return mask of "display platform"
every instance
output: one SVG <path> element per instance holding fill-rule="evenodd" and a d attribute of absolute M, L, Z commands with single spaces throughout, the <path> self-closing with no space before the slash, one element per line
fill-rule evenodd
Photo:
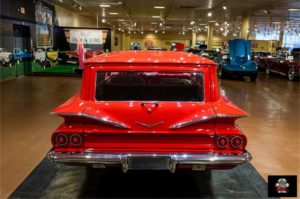
<path fill-rule="evenodd" d="M 23 182 L 12 194 L 9 198 L 109 198 L 151 198 L 155 197 L 166 198 L 267 198 L 267 184 L 251 164 L 246 164 L 239 166 L 232 170 L 220 170 L 197 172 L 191 172 L 183 171 L 173 174 L 169 172 L 153 171 L 130 171 L 124 175 L 121 171 L 115 170 L 105 170 L 81 167 L 79 166 L 68 166 L 61 164 L 56 164 L 46 159 L 44 159 Z"/>
<path fill-rule="evenodd" d="M 51 74 L 55 75 L 62 74 L 78 74 L 74 71 L 78 68 L 78 65 L 70 64 L 60 64 L 50 67 L 44 67 L 38 64 L 39 63 L 32 62 L 32 74 L 35 75 Z"/>

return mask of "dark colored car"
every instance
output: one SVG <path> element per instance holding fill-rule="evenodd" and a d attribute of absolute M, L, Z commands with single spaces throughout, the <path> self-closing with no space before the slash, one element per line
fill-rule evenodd
<path fill-rule="evenodd" d="M 293 80 L 299 77 L 300 75 L 300 59 L 299 52 L 294 51 L 293 50 L 291 54 L 285 53 L 279 53 L 274 57 L 268 61 L 266 68 L 266 74 L 269 75 L 270 73 L 274 73 L 279 74 L 285 76 L 290 80 Z"/>
<path fill-rule="evenodd" d="M 264 71 L 265 71 L 266 67 L 267 64 L 272 57 L 272 54 L 269 52 L 253 52 L 252 55 L 252 59 L 256 64 L 259 70 Z"/>

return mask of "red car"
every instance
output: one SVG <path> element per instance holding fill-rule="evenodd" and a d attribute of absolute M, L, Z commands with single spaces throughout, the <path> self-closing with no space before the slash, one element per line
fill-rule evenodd
<path fill-rule="evenodd" d="M 103 53 L 102 50 L 94 50 L 87 48 L 85 48 L 85 57 L 86 59 L 91 58 L 95 56 L 99 55 Z M 66 54 L 70 59 L 74 58 L 78 59 L 78 54 L 77 50 L 73 51 L 67 51 Z"/>
<path fill-rule="evenodd" d="M 300 76 L 300 57 L 298 56 L 289 56 L 286 54 L 279 54 L 275 57 L 274 57 L 267 62 L 266 69 L 266 74 L 274 73 L 284 75 L 282 76 L 287 76 L 288 79 L 292 81 Z"/>
<path fill-rule="evenodd" d="M 251 160 L 251 155 L 246 150 L 247 138 L 235 122 L 238 118 L 247 117 L 246 113 L 220 94 L 215 63 L 205 58 L 184 52 L 160 51 L 130 51 L 126 52 L 116 52 L 92 58 L 86 61 L 83 73 L 81 92 L 54 110 L 52 114 L 64 117 L 64 121 L 55 131 L 52 136 L 53 149 L 48 153 L 48 158 L 54 161 L 71 164 L 90 165 L 97 168 L 120 167 L 125 173 L 129 170 L 167 170 L 174 172 L 178 169 L 204 170 L 209 169 L 228 169 Z"/>

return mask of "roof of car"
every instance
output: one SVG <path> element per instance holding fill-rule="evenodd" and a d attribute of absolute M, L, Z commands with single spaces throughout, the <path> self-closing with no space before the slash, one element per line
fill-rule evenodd
<path fill-rule="evenodd" d="M 105 64 L 118 63 L 123 64 L 127 63 L 134 64 L 154 64 L 152 63 L 161 64 L 191 64 L 196 65 L 194 64 L 200 65 L 214 65 L 216 64 L 212 61 L 203 57 L 189 53 L 184 52 L 172 51 L 146 51 L 142 50 L 140 51 L 126 51 L 114 52 L 103 54 L 89 59 L 84 62 L 89 64 L 94 63 L 98 63 Z"/>

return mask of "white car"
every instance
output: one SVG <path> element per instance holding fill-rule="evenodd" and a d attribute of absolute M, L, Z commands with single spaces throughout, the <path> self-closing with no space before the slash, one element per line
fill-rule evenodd
<path fill-rule="evenodd" d="M 4 48 L 0 48 L 0 60 L 3 65 L 7 64 L 5 63 L 10 63 L 12 61 L 13 55 L 11 52 L 7 52 Z"/>
<path fill-rule="evenodd" d="M 46 61 L 46 51 L 45 51 L 42 49 L 36 49 L 38 50 L 34 52 L 34 57 L 35 61 L 38 61 L 42 63 Z"/>

